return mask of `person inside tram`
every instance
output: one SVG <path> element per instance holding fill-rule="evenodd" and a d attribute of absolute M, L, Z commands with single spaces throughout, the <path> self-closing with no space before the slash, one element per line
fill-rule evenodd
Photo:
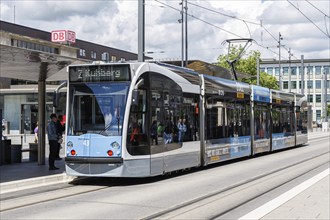
<path fill-rule="evenodd" d="M 165 124 L 164 133 L 164 143 L 167 144 L 172 143 L 173 139 L 173 124 L 169 117 L 168 117 Z"/>
<path fill-rule="evenodd" d="M 178 132 L 178 142 L 181 143 L 183 142 L 184 137 L 187 130 L 187 128 L 185 122 L 184 124 L 185 120 L 184 118 L 184 123 L 182 119 L 179 119 L 178 122 L 177 126 Z"/>
<path fill-rule="evenodd" d="M 134 123 L 132 129 L 131 135 L 130 137 L 130 141 L 133 147 L 134 146 L 139 146 L 139 144 L 141 137 L 140 139 L 140 134 L 139 127 L 137 123 Z"/>
<path fill-rule="evenodd" d="M 154 120 L 151 127 L 150 131 L 151 137 L 151 142 L 152 146 L 154 141 L 155 141 L 155 145 L 158 145 L 158 135 L 157 126 L 157 122 L 158 121 Z"/>
<path fill-rule="evenodd" d="M 234 137 L 234 123 L 232 122 L 229 123 L 228 132 L 228 137 Z"/>
<path fill-rule="evenodd" d="M 261 139 L 265 138 L 265 126 L 266 128 L 265 122 L 262 117 L 262 116 L 261 114 L 259 120 L 258 133 L 259 139 Z"/>

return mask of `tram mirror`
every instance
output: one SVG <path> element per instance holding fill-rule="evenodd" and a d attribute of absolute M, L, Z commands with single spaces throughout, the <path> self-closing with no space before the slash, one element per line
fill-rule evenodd
<path fill-rule="evenodd" d="M 53 96 L 53 107 L 57 107 L 59 105 L 59 101 L 61 94 L 56 92 L 57 91 L 54 91 Z"/>
<path fill-rule="evenodd" d="M 138 104 L 139 91 L 135 89 L 133 90 L 132 99 L 132 105 L 137 106 Z"/>

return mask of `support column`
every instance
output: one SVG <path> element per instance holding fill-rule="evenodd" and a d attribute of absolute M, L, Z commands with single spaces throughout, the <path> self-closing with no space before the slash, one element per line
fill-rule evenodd
<path fill-rule="evenodd" d="M 48 63 L 46 62 L 41 62 L 40 67 L 39 77 L 38 84 L 38 165 L 45 165 L 45 157 L 46 131 L 46 123 L 45 119 L 46 103 L 46 78 L 48 70 Z"/>

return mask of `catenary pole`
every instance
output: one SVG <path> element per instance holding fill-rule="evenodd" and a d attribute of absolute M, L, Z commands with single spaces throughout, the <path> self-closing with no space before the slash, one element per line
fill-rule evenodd
<path fill-rule="evenodd" d="M 140 62 L 144 62 L 145 60 L 145 53 L 144 55 L 145 49 L 145 0 L 138 0 L 138 61 Z"/>
<path fill-rule="evenodd" d="M 279 46 L 278 45 L 279 49 L 279 83 L 280 91 L 282 91 L 283 90 L 282 79 L 281 62 L 281 40 L 283 40 L 283 39 L 280 32 L 279 33 L 279 42 L 278 40 Z"/>
<path fill-rule="evenodd" d="M 291 52 L 291 48 L 290 47 L 288 52 L 289 54 L 289 71 L 288 69 L 289 78 L 288 87 L 290 93 L 291 91 L 291 54 L 292 56 Z"/>

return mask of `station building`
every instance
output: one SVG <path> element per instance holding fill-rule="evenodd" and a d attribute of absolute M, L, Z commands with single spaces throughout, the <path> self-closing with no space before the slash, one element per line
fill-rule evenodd
<path fill-rule="evenodd" d="M 75 44 L 51 42 L 51 32 L 49 32 L 0 20 L 0 39 L 1 55 L 0 59 L 1 63 L 0 82 L 0 108 L 2 111 L 2 118 L 7 121 L 6 133 L 16 134 L 33 133 L 33 129 L 35 128 L 38 116 L 38 85 L 32 73 L 33 63 L 38 62 L 43 59 L 54 60 L 59 72 L 46 79 L 46 120 L 53 110 L 52 99 L 54 90 L 61 84 L 63 79 L 56 76 L 65 74 L 67 65 L 73 63 L 86 63 L 97 60 L 116 61 L 133 60 L 137 60 L 137 54 L 122 50 L 93 43 L 78 39 L 75 39 Z M 64 114 L 65 108 L 65 97 L 64 95 L 57 110 L 57 114 Z M 9 63 L 9 59 L 11 63 L 5 67 Z M 62 92 L 66 92 L 63 88 Z"/>
<path fill-rule="evenodd" d="M 302 93 L 302 84 L 304 87 L 303 92 L 307 97 L 308 103 L 311 107 L 312 111 L 312 120 L 315 125 L 320 123 L 323 119 L 325 114 L 326 109 L 325 105 L 330 104 L 330 58 L 325 59 L 303 59 L 303 73 L 304 75 L 303 84 L 302 83 L 301 66 L 302 68 L 301 60 L 281 60 L 281 70 L 279 67 L 279 60 L 263 60 L 260 65 L 260 70 L 269 74 L 275 77 L 279 80 L 280 73 L 281 71 L 283 90 L 285 91 L 289 91 L 297 93 Z M 291 73 L 291 81 L 290 78 L 290 71 Z M 325 95 L 325 91 L 327 91 L 326 96 Z M 327 89 L 325 90 L 325 86 Z"/>

